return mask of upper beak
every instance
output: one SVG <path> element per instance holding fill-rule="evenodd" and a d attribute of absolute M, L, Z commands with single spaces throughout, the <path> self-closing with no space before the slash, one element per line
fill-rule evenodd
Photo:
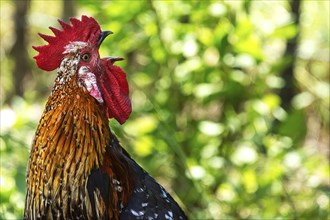
<path fill-rule="evenodd" d="M 111 31 L 102 31 L 101 34 L 99 41 L 99 47 L 103 41 L 108 35 L 113 34 L 113 32 Z"/>

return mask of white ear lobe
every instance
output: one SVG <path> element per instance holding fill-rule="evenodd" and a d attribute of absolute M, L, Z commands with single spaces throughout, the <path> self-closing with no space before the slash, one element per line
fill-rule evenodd
<path fill-rule="evenodd" d="M 78 71 L 78 74 L 79 80 L 84 88 L 88 91 L 90 95 L 94 97 L 99 103 L 103 103 L 103 99 L 100 91 L 97 84 L 97 80 L 95 74 L 91 72 L 89 68 L 85 66 L 81 66 Z"/>

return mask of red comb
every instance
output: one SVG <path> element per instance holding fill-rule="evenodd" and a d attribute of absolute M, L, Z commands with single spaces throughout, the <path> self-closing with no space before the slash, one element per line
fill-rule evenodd
<path fill-rule="evenodd" d="M 97 43 L 100 36 L 101 32 L 100 26 L 94 18 L 83 15 L 81 20 L 74 18 L 70 18 L 71 25 L 64 22 L 60 20 L 58 20 L 63 30 L 60 30 L 53 27 L 48 27 L 51 29 L 55 36 L 51 36 L 39 33 L 39 36 L 43 38 L 49 44 L 41 46 L 33 46 L 33 50 L 34 49 L 40 53 L 34 57 L 39 68 L 47 71 L 51 71 L 55 69 L 60 66 L 61 61 L 63 57 L 63 53 L 65 49 L 65 46 L 71 42 L 78 41 L 89 43 Z"/>

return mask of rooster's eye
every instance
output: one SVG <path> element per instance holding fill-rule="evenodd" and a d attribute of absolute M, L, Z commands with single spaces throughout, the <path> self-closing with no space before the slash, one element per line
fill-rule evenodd
<path fill-rule="evenodd" d="M 87 53 L 82 55 L 82 60 L 86 62 L 89 61 L 90 57 L 90 54 Z"/>

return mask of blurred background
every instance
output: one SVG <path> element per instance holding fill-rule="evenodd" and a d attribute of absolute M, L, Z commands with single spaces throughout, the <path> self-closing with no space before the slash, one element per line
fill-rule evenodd
<path fill-rule="evenodd" d="M 329 213 L 329 42 L 329 1 L 182 1 L 39 1 L 1 0 L 1 133 L 0 140 L 1 164 L 0 183 L 0 219 L 22 219 L 25 199 L 25 174 L 30 145 L 53 82 L 57 72 L 45 72 L 38 69 L 32 57 L 37 54 L 30 46 L 46 44 L 36 33 L 52 34 L 48 26 L 59 27 L 58 18 L 68 21 L 69 16 L 79 17 L 83 14 L 96 17 L 103 30 L 110 30 L 115 33 L 106 39 L 101 48 L 101 56 L 114 55 L 124 57 L 125 61 L 117 63 L 127 72 L 134 112 L 122 127 L 114 120 L 110 121 L 111 127 L 132 157 L 164 186 L 183 207 L 191 219 L 329 219 Z"/>

